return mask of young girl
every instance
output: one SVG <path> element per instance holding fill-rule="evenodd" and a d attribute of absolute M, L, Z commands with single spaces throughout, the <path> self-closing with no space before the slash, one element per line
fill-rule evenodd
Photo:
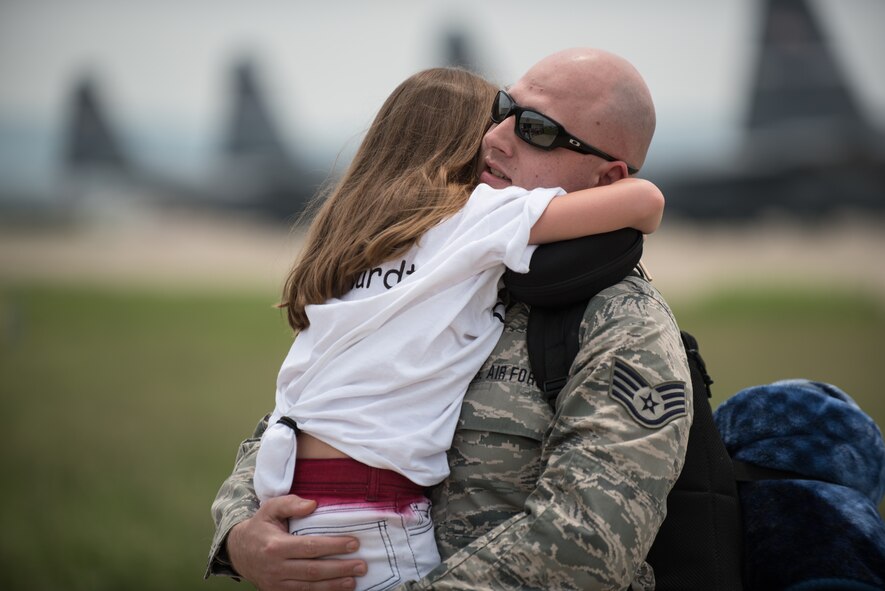
<path fill-rule="evenodd" d="M 633 178 L 563 196 L 562 189 L 494 189 L 476 184 L 481 165 L 479 153 L 496 89 L 480 77 L 459 69 L 437 68 L 418 73 L 401 84 L 383 104 L 346 174 L 316 214 L 302 251 L 288 277 L 283 302 L 297 337 L 278 375 L 275 407 L 257 457 L 254 485 L 260 500 L 290 493 L 317 500 L 317 510 L 308 517 L 289 521 L 291 534 L 354 535 L 360 539 L 360 556 L 369 564 L 368 574 L 358 579 L 359 589 L 387 589 L 405 580 L 421 578 L 439 562 L 425 489 L 448 476 L 446 451 L 450 446 L 465 390 L 502 333 L 503 325 L 493 312 L 504 267 L 526 273 L 534 245 L 632 226 L 646 233 L 657 229 L 664 199 L 653 184 Z"/>

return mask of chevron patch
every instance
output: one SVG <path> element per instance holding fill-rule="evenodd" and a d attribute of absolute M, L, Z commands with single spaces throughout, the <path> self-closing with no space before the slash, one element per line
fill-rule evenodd
<path fill-rule="evenodd" d="M 620 359 L 615 359 L 612 368 L 610 396 L 621 404 L 636 421 L 644 427 L 656 429 L 679 417 L 687 415 L 685 383 L 680 381 L 667 382 L 653 386 L 634 368 Z"/>

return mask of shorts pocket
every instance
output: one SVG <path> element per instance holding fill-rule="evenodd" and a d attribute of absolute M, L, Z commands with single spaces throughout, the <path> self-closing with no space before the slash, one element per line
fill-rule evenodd
<path fill-rule="evenodd" d="M 365 560 L 368 565 L 367 575 L 357 578 L 358 589 L 366 591 L 379 591 L 394 587 L 402 581 L 401 566 L 397 558 L 396 549 L 386 520 L 369 520 L 341 525 L 322 524 L 310 525 L 302 523 L 310 519 L 290 520 L 290 533 L 297 535 L 350 536 L 358 538 L 360 542 L 360 549 L 356 557 Z M 354 558 L 351 554 L 341 558 Z M 349 516 L 353 518 L 353 513 L 348 511 Z M 397 540 L 401 545 L 405 540 Z M 329 516 L 327 511 L 324 515 Z"/>
<path fill-rule="evenodd" d="M 409 504 L 412 511 L 412 519 L 407 520 L 406 529 L 410 537 L 423 535 L 433 529 L 433 523 L 431 517 L 431 506 L 430 502 L 418 502 Z"/>

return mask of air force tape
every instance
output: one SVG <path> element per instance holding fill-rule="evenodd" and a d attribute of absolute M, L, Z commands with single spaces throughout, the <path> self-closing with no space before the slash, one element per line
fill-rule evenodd
<path fill-rule="evenodd" d="M 667 382 L 653 386 L 634 368 L 620 359 L 614 359 L 611 379 L 610 396 L 621 404 L 636 421 L 644 427 L 656 429 L 679 417 L 687 415 L 685 383 L 680 381 Z"/>

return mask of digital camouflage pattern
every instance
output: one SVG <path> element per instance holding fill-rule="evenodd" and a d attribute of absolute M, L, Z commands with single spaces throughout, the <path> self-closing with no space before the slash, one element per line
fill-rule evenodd
<path fill-rule="evenodd" d="M 691 415 L 690 376 L 678 328 L 667 305 L 656 291 L 640 278 L 629 278 L 592 298 L 581 326 L 581 350 L 570 372 L 572 376 L 552 409 L 531 380 L 526 346 L 527 309 L 519 304 L 509 309 L 504 336 L 467 391 L 449 460 L 452 473 L 434 492 L 434 518 L 443 564 L 424 581 L 408 584 L 410 589 L 626 589 L 635 576 L 634 589 L 654 588 L 643 560 L 664 517 L 666 497 L 680 471 L 685 452 Z M 688 414 L 657 429 L 643 427 L 610 395 L 612 360 L 616 357 L 627 362 L 655 383 L 684 381 L 689 405 Z"/>
<path fill-rule="evenodd" d="M 252 436 L 241 443 L 236 458 L 232 474 L 222 484 L 212 505 L 211 510 L 216 527 L 210 549 L 209 562 L 205 576 L 214 575 L 224 575 L 238 578 L 238 573 L 233 569 L 226 552 L 225 542 L 228 534 L 233 526 L 255 514 L 259 507 L 259 501 L 252 485 L 256 459 L 261 437 L 267 426 L 268 414 L 258 424 Z"/>
<path fill-rule="evenodd" d="M 689 371 L 677 325 L 666 303 L 645 280 L 631 277 L 597 295 L 590 301 L 581 326 L 581 349 L 570 372 L 571 377 L 552 408 L 535 386 L 529 365 L 526 343 L 527 307 L 517 303 L 507 309 L 504 335 L 467 390 L 449 459 L 452 474 L 433 491 L 433 515 L 443 563 L 422 581 L 408 583 L 402 588 L 443 590 L 498 589 L 654 589 L 653 574 L 643 560 L 665 515 L 667 494 L 678 476 L 684 457 L 692 413 Z M 628 362 L 652 383 L 685 382 L 688 413 L 656 429 L 642 426 L 610 395 L 613 358 Z M 217 528 L 208 572 L 233 575 L 220 543 L 234 524 L 254 512 L 258 505 L 250 486 L 255 447 L 247 440 L 241 448 L 234 474 L 224 484 L 213 507 Z"/>

